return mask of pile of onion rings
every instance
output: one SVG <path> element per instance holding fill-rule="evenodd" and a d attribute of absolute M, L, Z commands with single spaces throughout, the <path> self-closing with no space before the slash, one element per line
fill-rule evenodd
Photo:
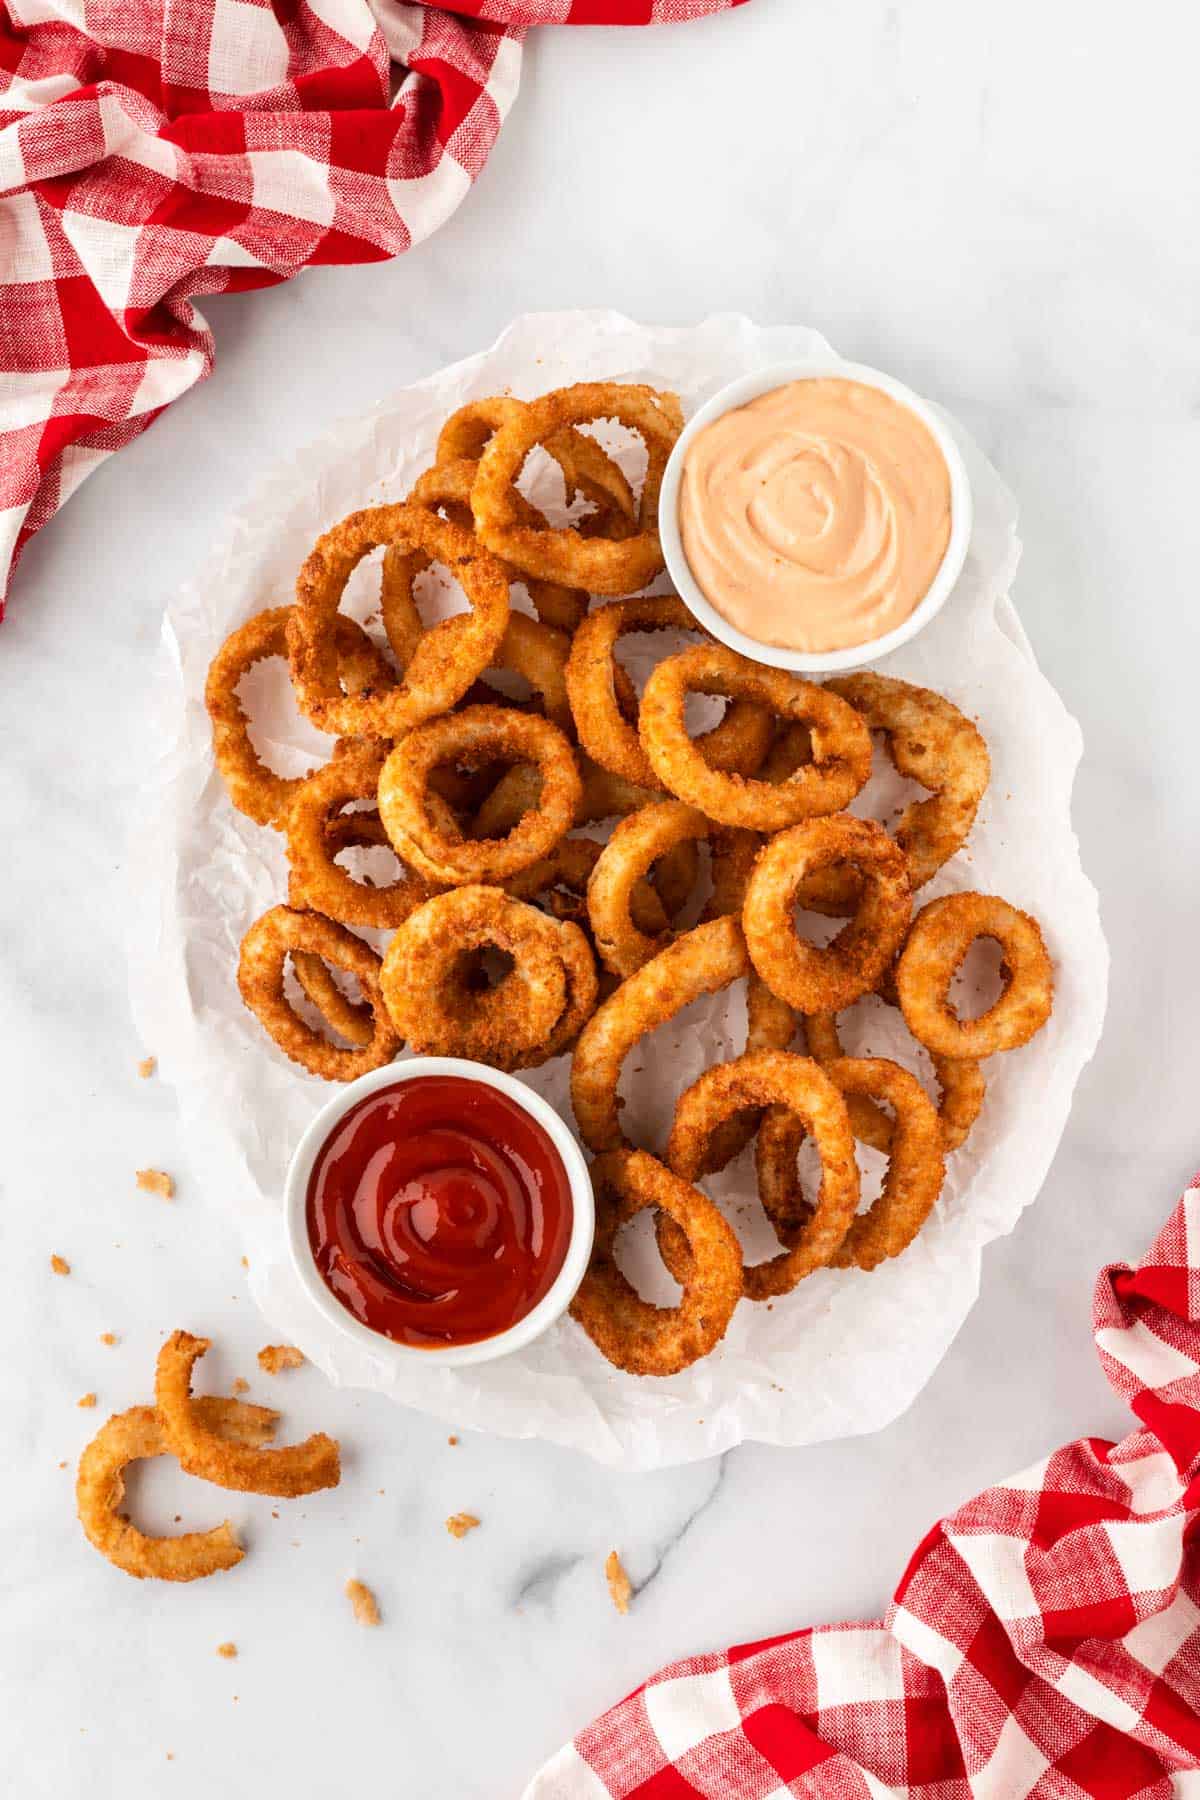
<path fill-rule="evenodd" d="M 207 684 L 216 762 L 236 807 L 282 833 L 291 869 L 286 901 L 249 926 L 241 948 L 239 990 L 281 1051 L 312 1074 L 346 1081 L 410 1048 L 524 1070 L 571 1051 L 571 1104 L 603 1194 L 595 1260 L 573 1311 L 599 1349 L 626 1371 L 671 1374 L 718 1343 L 738 1300 L 775 1300 L 819 1268 L 865 1271 L 904 1251 L 938 1199 L 946 1157 L 963 1144 L 986 1098 L 982 1060 L 1025 1043 L 1051 1016 L 1054 971 L 1036 920 L 998 897 L 949 891 L 991 775 L 987 747 L 976 725 L 940 693 L 867 671 L 818 684 L 742 657 L 708 638 L 675 594 L 645 590 L 662 573 L 658 489 L 683 419 L 675 396 L 636 384 L 584 383 L 527 401 L 506 395 L 470 401 L 442 425 L 432 461 L 402 502 L 363 510 L 325 530 L 299 572 L 295 601 L 242 624 L 216 656 Z M 746 984 L 745 1054 L 708 1070 L 680 1099 L 669 1144 L 643 1145 L 622 1121 L 620 1086 L 632 1049 L 696 998 Z M 254 661 L 286 654 L 300 710 L 335 739 L 327 764 L 301 779 L 275 775 L 257 755 L 236 686 Z M 697 1185 L 752 1145 L 763 1218 L 781 1249 L 745 1270 L 729 1227 Z M 637 1295 L 612 1259 L 617 1231 L 644 1206 L 657 1212 L 657 1244 L 685 1291 L 678 1307 L 656 1308 Z M 867 995 L 899 1008 L 924 1066 L 920 1078 L 885 1058 L 846 1055 L 838 1015 Z M 872 775 L 872 733 L 880 734 L 896 771 L 927 790 L 887 827 L 849 812 Z M 1002 994 L 978 1018 L 960 1017 L 952 984 L 979 938 L 1000 944 Z M 339 609 L 353 569 L 382 550 L 376 635 Z M 640 695 L 619 657 L 628 636 L 668 631 L 699 640 L 662 645 Z M 461 585 L 467 610 L 426 620 L 427 572 L 439 566 Z M 860 1213 L 856 1140 L 889 1157 L 880 1198 Z M 640 439 L 646 474 L 632 483 L 610 448 L 613 426 Z M 539 457 L 562 476 L 562 512 L 525 492 Z M 806 1138 L 823 1164 L 818 1193 L 804 1195 L 795 1157 Z M 688 717 L 693 695 L 725 710 L 698 733 Z M 830 942 L 797 909 L 845 920 Z M 934 880 L 944 892 L 925 905 L 913 895 Z"/>
<path fill-rule="evenodd" d="M 132 1462 L 172 1454 L 185 1472 L 223 1488 L 278 1497 L 297 1497 L 338 1485 L 340 1478 L 339 1446 L 323 1432 L 295 1445 L 271 1447 L 279 1415 L 275 1410 L 220 1396 L 191 1397 L 191 1369 L 210 1343 L 177 1330 L 158 1352 L 155 1405 L 137 1405 L 111 1417 L 82 1451 L 76 1482 L 77 1512 L 87 1538 L 112 1564 L 135 1577 L 187 1582 L 236 1566 L 246 1555 L 229 1520 L 207 1530 L 162 1537 L 143 1533 L 122 1510 L 125 1470 Z"/>

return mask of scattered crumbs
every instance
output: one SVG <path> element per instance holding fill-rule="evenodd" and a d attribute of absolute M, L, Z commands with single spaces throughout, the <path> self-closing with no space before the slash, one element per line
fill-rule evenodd
<path fill-rule="evenodd" d="M 374 1627 L 380 1624 L 380 1615 L 376 1599 L 371 1589 L 360 1580 L 353 1578 L 347 1581 L 344 1590 L 351 1603 L 355 1620 L 359 1625 Z"/>
<path fill-rule="evenodd" d="M 243 1255 L 240 1260 L 243 1268 L 247 1270 L 249 1269 L 249 1261 L 247 1256 Z"/>
<path fill-rule="evenodd" d="M 168 1200 L 173 1199 L 175 1190 L 172 1176 L 162 1171 L 150 1168 L 136 1171 L 136 1186 L 141 1190 L 155 1193 Z"/>
<path fill-rule="evenodd" d="M 235 1378 L 232 1384 L 232 1390 L 235 1395 L 242 1394 L 249 1391 L 250 1383 L 244 1378 L 239 1376 Z"/>
<path fill-rule="evenodd" d="M 277 1520 L 281 1517 L 278 1509 L 272 1509 L 271 1514 L 272 1518 Z"/>
<path fill-rule="evenodd" d="M 166 1760 L 170 1761 L 174 1761 L 174 1752 L 167 1751 L 166 1754 Z"/>
<path fill-rule="evenodd" d="M 70 1275 L 71 1267 L 68 1261 L 58 1254 L 52 1254 L 50 1258 L 50 1266 L 53 1272 L 62 1276 Z"/>
<path fill-rule="evenodd" d="M 111 1331 L 107 1331 L 99 1335 L 99 1342 L 104 1345 L 110 1347 L 115 1345 L 119 1342 L 116 1334 Z"/>
<path fill-rule="evenodd" d="M 86 1409 L 94 1408 L 97 1402 L 97 1397 L 95 1392 L 89 1392 L 82 1396 L 77 1403 L 77 1407 Z"/>
<path fill-rule="evenodd" d="M 449 1446 L 453 1447 L 458 1445 L 459 1441 L 458 1437 L 455 1435 L 450 1435 L 447 1440 Z"/>
<path fill-rule="evenodd" d="M 621 1562 L 618 1552 L 614 1550 L 608 1554 L 605 1565 L 605 1574 L 612 1603 L 616 1610 L 623 1615 L 628 1613 L 630 1600 L 633 1592 L 632 1584 Z"/>
<path fill-rule="evenodd" d="M 148 1056 L 137 1063 L 137 1072 L 140 1078 L 147 1079 L 153 1075 L 156 1068 L 156 1057 Z"/>
<path fill-rule="evenodd" d="M 180 1523 L 182 1519 L 182 1515 L 174 1515 L 174 1519 L 173 1522 Z"/>
<path fill-rule="evenodd" d="M 257 1360 L 262 1371 L 275 1376 L 285 1370 L 296 1368 L 304 1364 L 306 1359 L 300 1349 L 290 1345 L 267 1345 L 258 1352 Z"/>
<path fill-rule="evenodd" d="M 229 1640 L 218 1645 L 216 1649 L 216 1654 L 220 1657 L 228 1660 L 236 1658 L 238 1653 L 236 1645 Z"/>
<path fill-rule="evenodd" d="M 64 1460 L 59 1462 L 58 1467 L 60 1470 L 65 1468 L 69 1465 L 66 1460 Z"/>
<path fill-rule="evenodd" d="M 454 1538 L 461 1539 L 472 1530 L 478 1527 L 481 1522 L 478 1517 L 466 1512 L 460 1512 L 450 1516 L 446 1521 L 446 1529 Z"/>

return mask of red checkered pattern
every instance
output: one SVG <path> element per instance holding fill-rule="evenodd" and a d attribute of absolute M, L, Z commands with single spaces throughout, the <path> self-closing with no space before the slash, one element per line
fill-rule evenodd
<path fill-rule="evenodd" d="M 269 286 L 312 264 L 367 262 L 395 256 L 428 235 L 452 213 L 481 170 L 517 89 L 524 29 L 540 23 L 633 24 L 681 20 L 724 9 L 741 0 L 473 0 L 448 8 L 388 0 L 53 0 L 0 0 L 0 609 L 19 550 L 101 460 L 145 429 L 167 404 L 211 371 L 213 336 L 193 303 L 200 295 Z"/>
<path fill-rule="evenodd" d="M 1084 1438 L 974 1499 L 937 1525 L 916 1550 L 884 1621 L 818 1628 L 669 1667 L 590 1727 L 549 1764 L 527 1789 L 526 1800 L 779 1800 L 789 1795 L 835 1800 L 1051 1800 L 1197 1800 L 1200 1763 L 1200 1182 L 1197 1176 L 1139 1269 L 1109 1268 L 1098 1278 L 1094 1330 L 1105 1372 L 1142 1424 L 1120 1444 Z"/>

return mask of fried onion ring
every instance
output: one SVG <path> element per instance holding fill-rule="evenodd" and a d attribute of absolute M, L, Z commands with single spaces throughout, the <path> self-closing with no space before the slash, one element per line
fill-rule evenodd
<path fill-rule="evenodd" d="M 556 918 L 577 923 L 587 920 L 587 886 L 604 848 L 596 839 L 570 837 L 562 839 L 547 856 L 503 883 L 504 891 L 512 897 L 544 906 Z M 637 928 L 653 936 L 669 932 L 671 915 L 684 903 L 694 884 L 695 865 L 680 870 L 674 866 L 680 859 L 677 852 L 666 854 L 650 878 L 637 882 L 631 894 L 631 915 Z"/>
<path fill-rule="evenodd" d="M 338 1443 L 324 1433 L 315 1433 L 301 1443 L 268 1450 L 224 1438 L 212 1428 L 190 1390 L 193 1367 L 211 1345 L 209 1339 L 176 1330 L 161 1347 L 156 1363 L 155 1402 L 164 1438 L 184 1471 L 230 1490 L 282 1497 L 296 1497 L 338 1485 L 341 1476 Z"/>
<path fill-rule="evenodd" d="M 287 657 L 287 630 L 293 608 L 286 606 L 261 612 L 236 629 L 225 641 L 209 668 L 204 696 L 211 723 L 214 758 L 234 807 L 262 825 L 280 825 L 291 799 L 306 778 L 280 776 L 265 765 L 250 742 L 247 716 L 237 696 L 237 686 L 251 667 L 262 660 Z M 340 688 L 358 695 L 387 684 L 391 678 L 387 663 L 366 634 L 352 619 L 339 614 L 334 626 L 333 639 Z"/>
<path fill-rule="evenodd" d="M 615 1149 L 590 1165 L 596 1201 L 596 1227 L 591 1262 L 569 1310 L 603 1355 L 617 1367 L 634 1374 L 673 1375 L 710 1352 L 722 1338 L 742 1291 L 742 1258 L 736 1236 L 712 1201 L 643 1151 Z M 670 1218 L 688 1246 L 689 1270 L 678 1305 L 667 1309 L 643 1301 L 614 1262 L 612 1245 L 618 1230 L 646 1206 Z"/>
<path fill-rule="evenodd" d="M 638 509 L 628 482 L 620 468 L 594 438 L 569 427 L 547 439 L 543 447 L 563 472 L 568 499 L 577 492 L 602 511 L 634 522 Z M 437 462 L 443 463 L 460 458 L 476 463 L 493 436 L 503 426 L 521 418 L 527 404 L 510 396 L 494 396 L 465 404 L 446 421 L 438 437 L 436 452 Z"/>
<path fill-rule="evenodd" d="M 428 882 L 410 870 L 402 872 L 394 883 L 382 887 L 365 885 L 336 863 L 328 827 L 342 808 L 356 801 L 376 798 L 385 749 L 369 741 L 349 746 L 331 762 L 308 778 L 293 798 L 286 821 L 288 855 L 291 866 L 288 903 L 297 908 L 309 908 L 344 924 L 384 929 L 398 926 L 432 891 Z"/>
<path fill-rule="evenodd" d="M 578 1036 L 571 1072 L 571 1101 L 584 1143 L 595 1152 L 618 1148 L 625 1142 L 618 1118 L 621 1101 L 616 1090 L 622 1066 L 632 1046 L 703 993 L 715 993 L 749 973 L 750 964 L 739 920 L 728 916 L 698 926 L 678 938 L 626 979 L 596 1011 Z"/>
<path fill-rule="evenodd" d="M 773 837 L 760 854 L 748 882 L 742 918 L 753 966 L 773 992 L 799 1012 L 837 1011 L 874 987 L 883 975 L 903 937 L 912 913 L 905 855 L 879 824 L 841 813 L 833 817 L 809 820 Z M 809 873 L 836 863 L 850 863 L 863 877 L 863 891 L 855 916 L 826 948 L 801 941 L 792 922 L 798 887 Z"/>
<path fill-rule="evenodd" d="M 997 897 L 962 891 L 931 902 L 918 914 L 896 966 L 895 979 L 901 1008 L 911 1033 L 932 1052 L 948 1057 L 983 1057 L 1025 1044 L 1047 1023 L 1053 1006 L 1053 969 L 1037 920 Z M 1003 950 L 1002 993 L 994 1004 L 975 1019 L 961 1020 L 949 1002 L 950 982 L 974 942 L 981 937 L 995 940 Z"/>
<path fill-rule="evenodd" d="M 826 1065 L 826 1073 L 846 1099 L 862 1098 L 891 1105 L 895 1116 L 888 1151 L 888 1165 L 880 1195 L 866 1212 L 857 1214 L 831 1260 L 834 1267 L 856 1267 L 868 1272 L 883 1261 L 901 1254 L 916 1236 L 939 1195 L 945 1175 L 937 1111 L 914 1075 L 887 1059 L 842 1058 Z M 783 1243 L 789 1244 L 806 1229 L 813 1209 L 801 1194 L 796 1171 L 796 1155 L 807 1132 L 803 1120 L 781 1106 L 766 1113 L 756 1142 L 760 1198 Z"/>
<path fill-rule="evenodd" d="M 402 1044 L 384 1004 L 379 982 L 380 960 L 362 939 L 322 915 L 276 905 L 251 925 L 242 942 L 238 970 L 238 985 L 243 1000 L 290 1059 L 323 1078 L 349 1081 L 392 1060 Z M 355 976 L 374 1021 L 370 1042 L 347 1049 L 331 1044 L 296 1014 L 284 992 L 285 961 L 290 951 L 308 951 Z"/>
<path fill-rule="evenodd" d="M 587 887 L 587 909 L 598 952 L 606 966 L 623 977 L 634 973 L 663 947 L 664 933 L 647 934 L 633 918 L 633 898 L 657 861 L 683 843 L 707 839 L 711 827 L 702 814 L 678 801 L 665 800 L 643 808 L 620 821 L 599 856 Z"/>
<path fill-rule="evenodd" d="M 678 596 L 665 594 L 613 601 L 592 612 L 575 632 L 565 673 L 567 691 L 581 745 L 599 765 L 630 782 L 653 789 L 659 781 L 641 744 L 636 723 L 630 721 L 621 705 L 625 695 L 619 676 L 624 673 L 615 659 L 615 643 L 623 634 L 671 629 L 699 631 L 700 627 Z M 735 698 L 718 724 L 693 741 L 696 749 L 710 768 L 750 775 L 758 769 L 770 745 L 774 728 L 771 712 L 752 701 Z"/>
<path fill-rule="evenodd" d="M 398 743 L 385 761 L 378 783 L 379 814 L 398 854 L 432 882 L 452 884 L 502 881 L 541 859 L 574 824 L 583 793 L 572 748 L 558 728 L 538 716 L 500 707 L 476 706 L 426 722 Z M 542 779 L 536 807 L 525 812 L 506 836 L 473 840 L 465 838 L 444 807 L 432 807 L 428 776 L 438 764 L 456 761 L 534 763 Z"/>
<path fill-rule="evenodd" d="M 530 575 L 606 595 L 632 594 L 652 580 L 664 566 L 656 518 L 661 475 L 680 427 L 650 388 L 612 383 L 581 383 L 525 404 L 524 410 L 500 426 L 481 454 L 471 500 L 478 536 L 494 554 Z M 540 529 L 519 523 L 515 485 L 531 448 L 554 439 L 563 428 L 611 418 L 641 435 L 648 451 L 648 465 L 639 511 L 639 531 L 618 537 L 586 536 L 577 528 Z"/>
<path fill-rule="evenodd" d="M 870 730 L 883 732 L 895 770 L 929 790 L 929 797 L 908 805 L 893 833 L 907 857 L 913 891 L 920 889 L 966 842 L 991 774 L 987 745 L 973 723 L 950 701 L 932 690 L 870 672 L 860 672 L 831 680 L 825 685 L 859 711 Z M 860 886 L 848 869 L 829 868 L 814 876 L 802 893 L 803 904 L 819 911 L 841 914 L 853 912 Z"/>
<path fill-rule="evenodd" d="M 852 1133 L 844 1099 L 830 1076 L 809 1058 L 768 1049 L 708 1068 L 679 1099 L 666 1157 L 670 1167 L 685 1180 L 693 1180 L 704 1164 L 713 1132 L 721 1123 L 749 1107 L 784 1109 L 784 1117 L 796 1117 L 811 1136 L 820 1157 L 822 1174 L 816 1203 L 786 1240 L 788 1248 L 768 1261 L 745 1267 L 743 1288 L 748 1299 L 767 1300 L 791 1291 L 808 1274 L 832 1261 L 851 1228 L 859 1201 L 860 1186 Z M 668 1219 L 659 1219 L 658 1244 L 670 1271 L 681 1281 L 689 1271 L 688 1253 Z M 771 1117 L 769 1110 L 758 1135 Z"/>
<path fill-rule="evenodd" d="M 756 664 L 719 645 L 703 644 L 662 660 L 646 682 L 639 712 L 640 740 L 656 777 L 672 792 L 719 823 L 773 833 L 814 815 L 833 813 L 848 803 L 871 775 L 871 738 L 860 716 L 840 697 L 779 670 Z M 685 709 L 689 692 L 740 696 L 768 709 L 779 718 L 801 721 L 811 733 L 814 760 L 802 765 L 781 782 L 752 779 L 712 768 L 686 730 Z"/>
<path fill-rule="evenodd" d="M 971 1058 L 948 1058 L 929 1053 L 939 1092 L 938 1113 L 943 1153 L 948 1153 L 962 1146 L 981 1109 L 986 1091 L 986 1082 L 978 1061 Z M 881 1152 L 890 1152 L 893 1135 L 893 1121 L 866 1093 L 848 1092 L 847 1105 L 856 1139 Z M 825 1067 L 847 1055 L 840 1041 L 835 1013 L 822 1013 L 806 1016 L 804 1024 L 809 1053 Z M 888 991 L 878 996 L 898 1008 L 898 1000 Z"/>
<path fill-rule="evenodd" d="M 138 1579 L 152 1578 L 178 1582 L 191 1581 L 237 1565 L 245 1554 L 228 1519 L 212 1530 L 161 1537 L 144 1534 L 118 1511 L 124 1496 L 124 1472 L 130 1463 L 171 1453 L 155 1407 L 136 1406 L 109 1418 L 81 1454 L 76 1485 L 77 1513 L 88 1540 L 114 1565 Z M 193 1403 L 204 1428 L 222 1440 L 251 1447 L 268 1443 L 279 1416 L 273 1410 L 230 1399 L 209 1396 Z"/>
<path fill-rule="evenodd" d="M 582 932 L 493 887 L 465 886 L 435 897 L 410 917 L 392 939 L 383 964 L 382 987 L 396 1027 L 419 1053 L 466 1056 L 505 1069 L 536 1067 L 565 1048 L 595 1007 L 597 982 L 593 956 Z M 471 983 L 472 953 L 491 948 L 512 958 L 512 967 L 493 988 L 476 989 Z"/>
<path fill-rule="evenodd" d="M 392 505 L 356 512 L 322 535 L 300 571 L 288 637 L 292 678 L 302 709 L 321 728 L 345 734 L 395 738 L 456 704 L 491 661 L 503 637 L 509 618 L 509 582 L 502 564 L 484 550 L 470 533 L 420 506 Z M 344 695 L 337 679 L 336 628 L 339 604 L 349 576 L 364 555 L 383 544 L 393 546 L 396 553 L 431 558 L 443 564 L 462 585 L 471 612 L 450 617 L 423 634 L 400 680 L 379 692 Z"/>

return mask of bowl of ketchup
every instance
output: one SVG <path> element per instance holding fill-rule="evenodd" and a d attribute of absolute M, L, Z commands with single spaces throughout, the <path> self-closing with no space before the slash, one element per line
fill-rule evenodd
<path fill-rule="evenodd" d="M 296 1147 L 284 1187 L 292 1263 L 311 1301 L 334 1326 L 380 1353 L 458 1367 L 488 1361 L 526 1346 L 564 1313 L 582 1279 L 590 1256 L 594 1226 L 593 1192 L 583 1153 L 562 1120 L 541 1097 L 508 1075 L 464 1059 L 420 1057 L 373 1071 L 341 1089 L 317 1114 Z"/>

